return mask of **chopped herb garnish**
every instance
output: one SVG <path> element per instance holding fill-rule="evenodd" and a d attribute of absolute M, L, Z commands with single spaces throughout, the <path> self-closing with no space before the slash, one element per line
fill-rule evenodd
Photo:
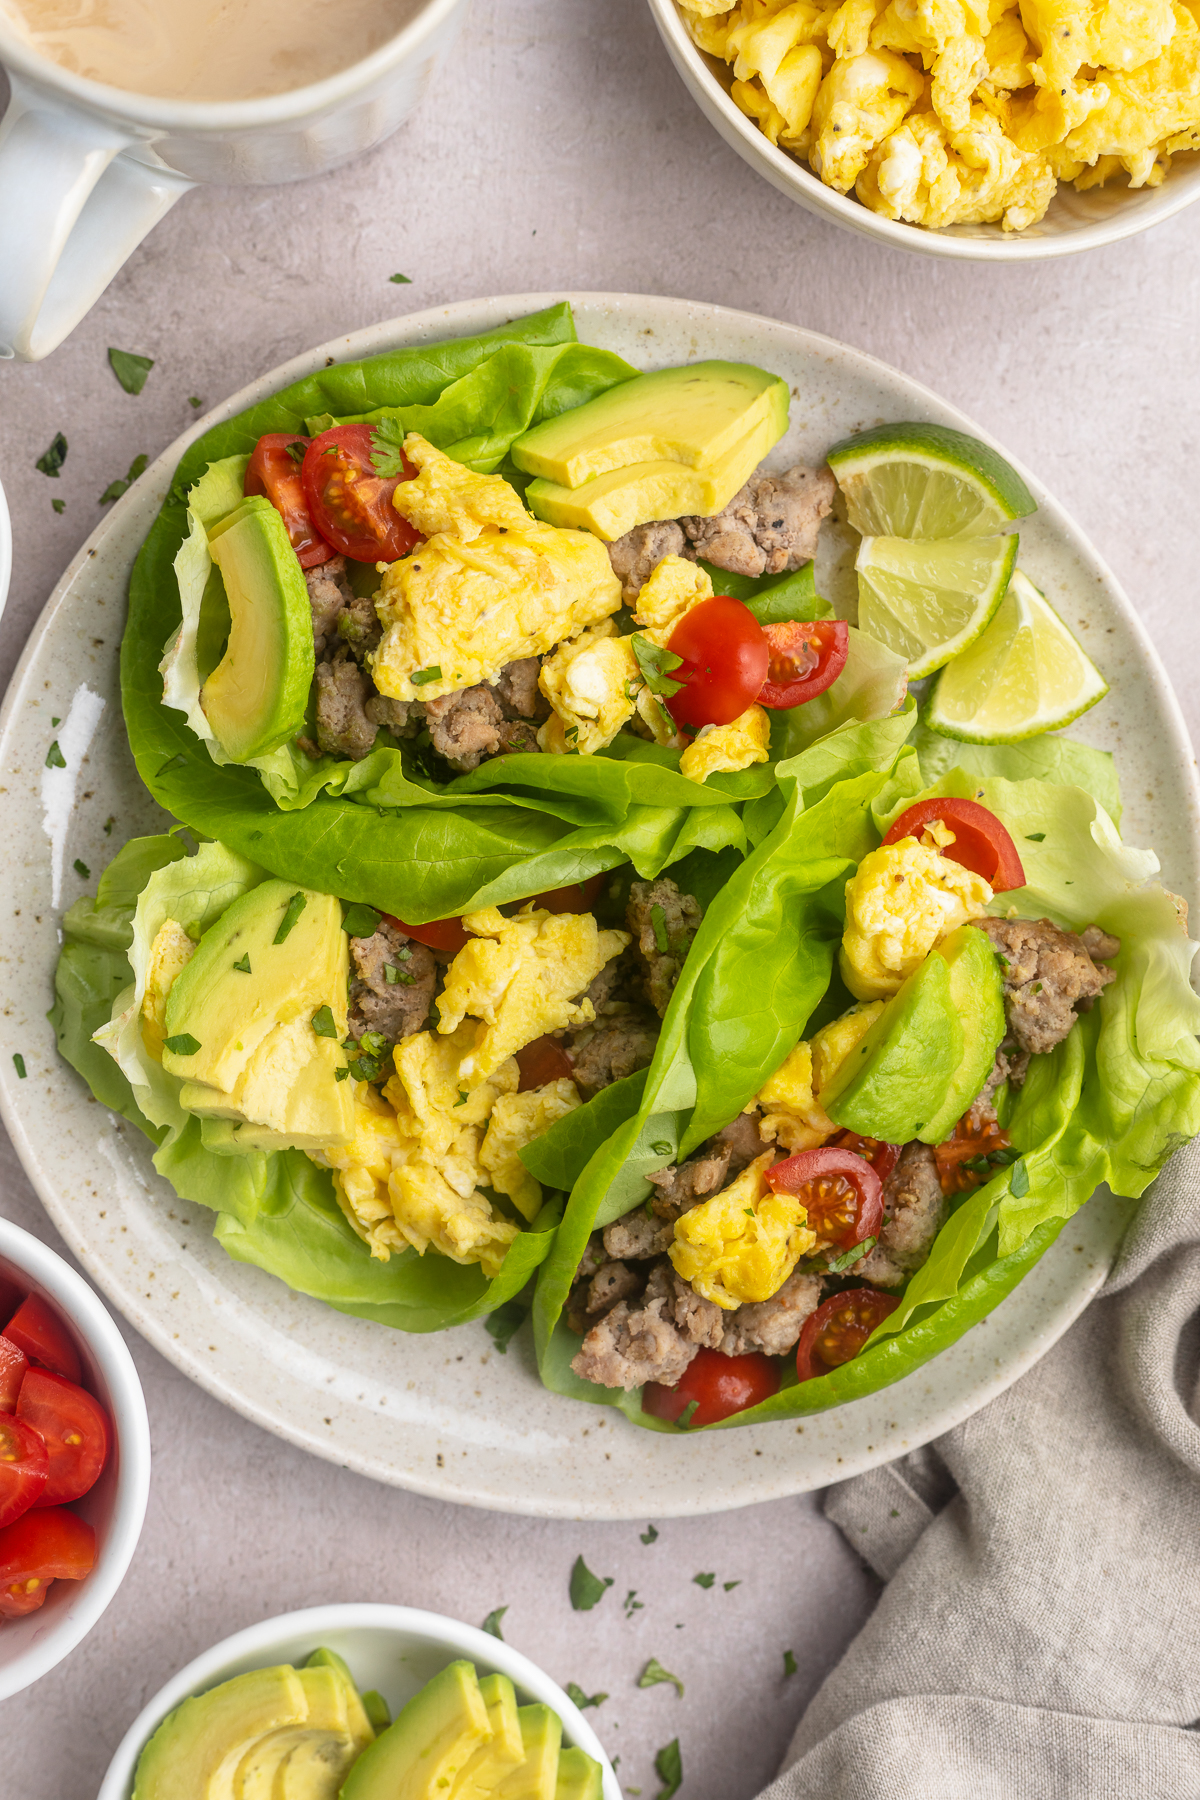
<path fill-rule="evenodd" d="M 607 1692 L 603 1692 L 588 1696 L 577 1683 L 571 1681 L 566 1684 L 566 1692 L 570 1700 L 581 1710 L 591 1707 L 599 1707 L 609 1696 Z"/>
<path fill-rule="evenodd" d="M 303 441 L 297 440 L 290 443 L 286 446 L 287 455 L 296 463 L 302 463 L 308 446 Z"/>
<path fill-rule="evenodd" d="M 793 1675 L 798 1672 L 796 1660 L 793 1650 L 789 1649 L 783 1653 L 784 1669 L 784 1674 L 785 1678 Z"/>
<path fill-rule="evenodd" d="M 667 934 L 664 908 L 659 904 L 653 904 L 650 910 L 650 917 L 656 948 L 660 954 L 666 954 L 669 949 L 669 939 Z"/>
<path fill-rule="evenodd" d="M 345 907 L 343 919 L 343 928 L 351 937 L 365 939 L 374 936 L 379 927 L 382 915 L 375 909 L 362 903 L 356 903 Z"/>
<path fill-rule="evenodd" d="M 134 458 L 125 477 L 112 481 L 99 498 L 99 504 L 104 505 L 114 502 L 122 496 L 132 484 L 145 470 L 148 465 L 149 457 L 143 453 Z"/>
<path fill-rule="evenodd" d="M 509 1343 L 528 1315 L 530 1308 L 519 1300 L 509 1300 L 484 1319 L 485 1329 L 492 1338 L 498 1353 L 506 1354 Z"/>
<path fill-rule="evenodd" d="M 200 397 L 193 395 L 188 398 L 188 403 L 193 409 L 198 410 L 201 408 L 203 403 Z"/>
<path fill-rule="evenodd" d="M 12 1058 L 17 1075 L 22 1080 L 27 1077 L 26 1065 L 23 1056 L 19 1053 L 14 1053 Z"/>
<path fill-rule="evenodd" d="M 1046 835 L 1043 831 L 1030 834 L 1025 834 L 1026 840 L 1031 842 L 1040 843 L 1044 841 Z"/>
<path fill-rule="evenodd" d="M 1010 1193 L 1017 1198 L 1021 1198 L 1028 1194 L 1030 1185 L 1028 1170 L 1023 1159 L 1013 1164 L 1010 1180 Z"/>
<path fill-rule="evenodd" d="M 52 716 L 51 721 L 52 727 L 57 727 L 61 722 L 60 716 Z"/>
<path fill-rule="evenodd" d="M 623 1603 L 626 1619 L 631 1618 L 634 1611 L 644 1609 L 644 1604 L 636 1599 L 637 1590 L 629 1590 Z"/>
<path fill-rule="evenodd" d="M 685 1430 L 689 1428 L 692 1418 L 696 1411 L 699 1403 L 697 1400 L 692 1400 L 684 1408 L 676 1422 L 679 1428 Z"/>
<path fill-rule="evenodd" d="M 655 1769 L 659 1779 L 664 1783 L 655 1800 L 671 1800 L 681 1786 L 682 1778 L 682 1761 L 679 1741 L 677 1737 L 669 1744 L 658 1751 L 655 1760 Z"/>
<path fill-rule="evenodd" d="M 468 1091 L 462 1090 L 458 1090 L 458 1097 L 454 1103 L 455 1108 L 460 1107 L 467 1103 L 469 1096 Z"/>
<path fill-rule="evenodd" d="M 35 468 L 48 477 L 58 478 L 62 466 L 68 454 L 68 444 L 64 435 L 58 431 L 46 452 L 36 461 Z"/>
<path fill-rule="evenodd" d="M 685 1688 L 681 1679 L 664 1668 L 657 1658 L 652 1657 L 638 1679 L 638 1688 L 647 1688 L 660 1684 L 670 1684 L 675 1687 L 680 1698 L 684 1698 Z"/>
<path fill-rule="evenodd" d="M 233 968 L 235 971 L 250 974 L 252 973 L 248 951 L 239 960 L 234 963 Z"/>
<path fill-rule="evenodd" d="M 507 1610 L 508 1606 L 502 1606 L 489 1613 L 482 1626 L 483 1631 L 491 1635 L 500 1641 L 504 1641 L 500 1627 L 500 1622 Z"/>
<path fill-rule="evenodd" d="M 747 1207 L 742 1209 L 746 1217 L 752 1218 L 756 1217 L 753 1207 Z"/>
<path fill-rule="evenodd" d="M 830 1271 L 839 1273 L 845 1271 L 869 1252 L 876 1244 L 876 1238 L 872 1236 L 854 1245 L 848 1250 L 828 1264 Z"/>
<path fill-rule="evenodd" d="M 111 836 L 112 831 L 116 821 L 114 815 L 110 815 L 106 821 L 103 828 L 106 836 Z"/>
<path fill-rule="evenodd" d="M 724 1591 L 729 1592 L 741 1584 L 741 1580 L 726 1581 L 722 1584 Z"/>
<path fill-rule="evenodd" d="M 655 1542 L 658 1538 L 659 1534 L 653 1524 L 649 1524 L 646 1532 L 640 1534 L 640 1541 L 645 1545 L 649 1545 Z"/>
<path fill-rule="evenodd" d="M 684 659 L 665 648 L 656 645 L 640 633 L 634 633 L 629 641 L 645 684 L 652 694 L 665 698 L 670 698 L 681 690 L 685 683 L 671 679 L 670 671 L 682 666 Z"/>
<path fill-rule="evenodd" d="M 573 1565 L 569 1585 L 569 1594 L 573 1609 L 577 1611 L 591 1610 L 603 1596 L 607 1589 L 613 1585 L 614 1577 L 600 1578 L 590 1570 L 580 1554 Z"/>
<path fill-rule="evenodd" d="M 343 1081 L 348 1078 L 350 1074 L 350 1070 L 348 1066 L 341 1066 L 335 1070 L 335 1080 L 339 1081 Z"/>
<path fill-rule="evenodd" d="M 182 1033 L 164 1039 L 164 1047 L 173 1054 L 183 1056 L 193 1056 L 201 1049 L 201 1044 L 195 1037 L 188 1033 Z"/>
<path fill-rule="evenodd" d="M 410 678 L 413 686 L 422 686 L 442 679 L 442 671 L 440 665 L 434 665 L 414 672 Z"/>
<path fill-rule="evenodd" d="M 307 904 L 307 895 L 298 890 L 289 899 L 279 926 L 273 940 L 274 945 L 282 944 L 290 934 Z"/>
<path fill-rule="evenodd" d="M 312 1015 L 311 1023 L 314 1033 L 320 1037 L 336 1039 L 337 1029 L 332 1010 L 328 1004 L 324 1004 Z"/>
<path fill-rule="evenodd" d="M 143 391 L 149 373 L 154 366 L 154 360 L 142 355 L 109 347 L 108 360 L 122 388 L 131 395 L 138 395 Z"/>
<path fill-rule="evenodd" d="M 411 284 L 412 278 L 400 273 L 394 273 L 389 277 L 389 281 L 394 284 L 406 285 Z"/>
<path fill-rule="evenodd" d="M 65 510 L 65 501 L 57 497 L 51 500 L 52 508 L 56 514 L 63 514 Z"/>
<path fill-rule="evenodd" d="M 90 869 L 81 859 L 77 858 L 73 860 L 73 867 L 75 871 L 81 878 L 86 880 L 90 878 Z"/>
<path fill-rule="evenodd" d="M 715 1572 L 701 1572 L 693 1576 L 693 1583 L 705 1589 L 711 1589 L 715 1581 Z"/>
<path fill-rule="evenodd" d="M 67 764 L 57 741 L 53 740 L 50 746 L 45 759 L 45 766 L 51 768 L 65 768 Z"/>
<path fill-rule="evenodd" d="M 385 982 L 389 985 L 415 985 L 416 977 L 390 963 L 384 963 Z"/>

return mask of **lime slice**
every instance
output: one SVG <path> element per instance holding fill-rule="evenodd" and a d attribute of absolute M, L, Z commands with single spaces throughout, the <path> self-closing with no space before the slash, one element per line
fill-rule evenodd
<path fill-rule="evenodd" d="M 990 623 L 965 653 L 941 674 L 926 700 L 925 723 L 943 735 L 974 743 L 994 744 L 1015 742 L 1066 726 L 1105 696 L 1109 686 L 1064 624 L 1023 572 L 1017 570 Z"/>
<path fill-rule="evenodd" d="M 1001 456 L 980 441 L 952 429 L 920 423 L 882 425 L 842 441 L 826 457 L 841 487 L 851 525 L 864 536 L 888 536 L 933 540 L 994 533 L 1000 526 L 1036 511 L 1036 502 L 1021 478 Z"/>
<path fill-rule="evenodd" d="M 895 537 L 864 537 L 856 561 L 859 585 L 859 628 L 907 659 L 909 681 L 922 679 L 957 655 L 983 632 L 1001 602 L 1015 564 L 1019 539 L 1014 536 L 966 537 L 937 541 L 912 541 Z"/>

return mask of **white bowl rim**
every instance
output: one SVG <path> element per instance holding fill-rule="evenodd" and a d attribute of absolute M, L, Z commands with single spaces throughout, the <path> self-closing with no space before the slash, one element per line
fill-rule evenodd
<path fill-rule="evenodd" d="M 680 74 L 685 64 L 694 81 L 701 85 L 709 105 L 745 146 L 749 160 L 772 170 L 773 184 L 782 191 L 797 190 L 796 201 L 850 229 L 906 252 L 964 260 L 998 262 L 1035 261 L 1078 253 L 1116 243 L 1167 220 L 1200 198 L 1200 166 L 1193 183 L 1159 190 L 1159 199 L 1130 210 L 1116 209 L 1110 218 L 1054 236 L 1031 237 L 1018 231 L 989 238 L 968 238 L 898 220 L 890 220 L 825 184 L 803 164 L 773 144 L 741 110 L 712 73 L 686 27 L 676 0 L 647 0 L 660 32 Z"/>
<path fill-rule="evenodd" d="M 132 1356 L 111 1316 L 86 1281 L 53 1249 L 11 1221 L 0 1216 L 0 1257 L 12 1263 L 54 1298 L 86 1345 L 102 1372 L 117 1416 L 111 1421 L 121 1450 L 111 1526 L 94 1570 L 81 1584 L 66 1613 L 8 1667 L 0 1665 L 0 1701 L 18 1694 L 63 1660 L 95 1626 L 123 1581 L 139 1540 L 149 1496 L 151 1453 L 149 1424 L 144 1395 Z"/>
<path fill-rule="evenodd" d="M 141 1710 L 118 1745 L 103 1780 L 96 1800 L 128 1800 L 139 1752 L 162 1719 L 188 1697 L 218 1684 L 231 1664 L 259 1656 L 269 1658 L 280 1641 L 295 1635 L 321 1635 L 365 1628 L 415 1635 L 509 1676 L 515 1685 L 557 1711 L 569 1740 L 600 1762 L 604 1772 L 605 1800 L 620 1800 L 616 1777 L 598 1736 L 566 1694 L 533 1660 L 502 1640 L 441 1613 L 387 1603 L 335 1602 L 276 1616 L 251 1625 L 210 1647 L 175 1674 Z"/>
<path fill-rule="evenodd" d="M 311 114 L 335 107 L 389 72 L 421 49 L 426 41 L 464 0 L 420 0 L 420 11 L 377 50 L 323 80 L 277 94 L 235 101 L 207 102 L 169 100 L 111 86 L 74 73 L 28 46 L 0 14 L 0 64 L 33 82 L 45 86 L 91 110 L 113 114 L 143 130 L 203 134 L 282 126 Z"/>

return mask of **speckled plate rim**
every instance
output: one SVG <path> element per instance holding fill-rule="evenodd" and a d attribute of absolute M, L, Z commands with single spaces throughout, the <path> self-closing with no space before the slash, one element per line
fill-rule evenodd
<path fill-rule="evenodd" d="M 92 1278 L 153 1346 L 214 1396 L 271 1432 L 344 1467 L 430 1497 L 529 1515 L 613 1519 L 704 1514 L 811 1490 L 890 1460 L 946 1431 L 1003 1391 L 1051 1347 L 1101 1288 L 1127 1223 L 1129 1207 L 1102 1190 L 1067 1225 L 1056 1244 L 998 1310 L 925 1368 L 876 1396 L 800 1421 L 680 1439 L 638 1432 L 614 1414 L 537 1391 L 554 1407 L 554 1433 L 526 1427 L 530 1465 L 502 1482 L 445 1466 L 442 1453 L 403 1466 L 285 1415 L 265 1381 L 232 1377 L 203 1353 L 202 1330 L 189 1341 L 153 1310 L 113 1255 L 97 1254 L 23 1118 L 20 1087 L 7 1056 L 0 1059 L 0 1114 L 46 1210 Z M 196 423 L 164 452 L 79 551 L 48 601 L 14 675 L 0 718 L 0 766 L 8 768 L 7 749 L 40 646 L 62 609 L 79 602 L 74 584 L 87 565 L 142 512 L 154 516 L 184 448 L 214 425 L 320 367 L 443 335 L 464 335 L 565 299 L 574 305 L 582 338 L 603 339 L 605 320 L 638 320 L 644 333 L 696 324 L 758 339 L 760 359 L 769 360 L 772 341 L 855 370 L 891 391 L 902 416 L 933 416 L 1004 448 L 929 389 L 858 350 L 802 328 L 709 304 L 662 297 L 562 291 L 463 302 L 380 323 L 310 350 L 256 380 Z M 1128 598 L 1083 534 L 1032 473 L 1010 457 L 1037 497 L 1040 523 L 1070 552 L 1121 619 L 1151 690 L 1155 729 L 1165 744 L 1188 816 L 1183 835 L 1190 867 L 1183 887 L 1194 892 L 1200 859 L 1200 788 L 1184 721 L 1165 671 Z M 582 1467 L 570 1492 L 547 1492 L 536 1480 L 537 1453 L 576 1453 L 590 1426 L 613 1422 L 647 1447 L 624 1485 L 606 1486 L 603 1471 Z M 258 1271 L 233 1265 L 259 1294 L 279 1287 Z M 804 1440 L 795 1457 L 771 1457 L 788 1431 Z M 238 1296 L 252 1348 L 254 1306 Z M 349 1333 L 361 1322 L 337 1316 Z M 1007 1342 L 1019 1317 L 1020 1342 Z M 457 1443 L 447 1422 L 446 1443 Z"/>

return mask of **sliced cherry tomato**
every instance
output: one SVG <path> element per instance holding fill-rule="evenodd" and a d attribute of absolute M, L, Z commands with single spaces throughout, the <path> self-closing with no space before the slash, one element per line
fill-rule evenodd
<path fill-rule="evenodd" d="M 799 1380 L 804 1381 L 827 1373 L 858 1356 L 877 1325 L 899 1305 L 898 1297 L 867 1288 L 845 1290 L 821 1304 L 806 1321 L 798 1343 L 797 1370 Z"/>
<path fill-rule="evenodd" d="M 543 1035 L 515 1053 L 520 1075 L 518 1091 L 524 1092 L 539 1088 L 559 1078 L 571 1078 L 573 1071 L 571 1060 L 560 1042 L 550 1035 Z"/>
<path fill-rule="evenodd" d="M 947 1195 L 972 1191 L 988 1181 L 1017 1156 L 1015 1151 L 1008 1155 L 1000 1154 L 1011 1150 L 1011 1139 L 994 1118 L 978 1127 L 968 1125 L 965 1119 L 959 1121 L 950 1139 L 935 1147 L 934 1154 L 943 1193 Z"/>
<path fill-rule="evenodd" d="M 260 437 L 251 456 L 244 480 L 244 492 L 247 496 L 262 495 L 268 498 L 282 517 L 289 539 L 303 569 L 320 566 L 337 554 L 333 546 L 324 539 L 314 526 L 304 494 L 301 467 L 310 439 L 286 433 L 269 433 Z"/>
<path fill-rule="evenodd" d="M 607 878 L 606 874 L 602 872 L 581 883 L 573 884 L 543 893 L 520 903 L 521 907 L 530 904 L 555 914 L 563 913 L 580 914 L 590 912 Z"/>
<path fill-rule="evenodd" d="M 808 1226 L 822 1238 L 845 1250 L 877 1234 L 882 1221 L 882 1184 L 877 1171 L 861 1156 L 847 1149 L 825 1147 L 801 1152 L 767 1169 L 765 1179 L 774 1192 L 796 1196 L 806 1208 Z"/>
<path fill-rule="evenodd" d="M 81 1580 L 89 1574 L 95 1562 L 95 1533 L 92 1527 L 64 1506 L 40 1511 L 29 1511 L 0 1532 L 0 1617 L 19 1617 L 39 1608 L 53 1579 Z"/>
<path fill-rule="evenodd" d="M 769 709 L 788 709 L 806 703 L 831 686 L 845 667 L 849 650 L 848 623 L 836 620 L 768 624 L 764 629 L 769 649 L 768 676 L 757 698 L 758 704 Z"/>
<path fill-rule="evenodd" d="M 38 1431 L 26 1422 L 9 1414 L 0 1415 L 0 1527 L 8 1525 L 35 1504 L 45 1490 L 48 1478 L 49 1462 L 46 1446 Z"/>
<path fill-rule="evenodd" d="M 462 924 L 461 918 L 450 918 L 417 925 L 409 924 L 392 915 L 384 914 L 386 919 L 409 937 L 434 949 L 451 954 L 457 954 L 471 939 Z"/>
<path fill-rule="evenodd" d="M 872 1167 L 882 1183 L 886 1182 L 898 1163 L 902 1146 L 863 1136 L 844 1128 L 828 1141 L 827 1147 L 848 1150 L 865 1159 Z"/>
<path fill-rule="evenodd" d="M 916 803 L 897 818 L 883 839 L 883 844 L 891 844 L 907 836 L 919 838 L 923 830 L 935 821 L 940 821 L 954 833 L 955 842 L 944 847 L 942 854 L 986 879 L 995 893 L 1025 886 L 1026 878 L 1016 846 L 1006 828 L 992 812 L 973 800 L 951 797 L 925 799 Z"/>
<path fill-rule="evenodd" d="M 310 441 L 302 466 L 303 493 L 311 516 L 319 532 L 342 554 L 361 562 L 395 561 L 407 555 L 420 540 L 420 534 L 391 504 L 399 482 L 413 479 L 417 472 L 405 459 L 400 476 L 385 478 L 376 474 L 372 461 L 373 428 L 365 423 L 337 426 Z"/>
<path fill-rule="evenodd" d="M 731 1357 L 707 1348 L 701 1348 L 674 1388 L 652 1382 L 645 1385 L 642 1394 L 642 1409 L 652 1416 L 675 1423 L 695 1401 L 695 1407 L 686 1420 L 689 1428 L 715 1423 L 747 1409 L 777 1392 L 781 1374 L 775 1362 L 759 1351 Z"/>
<path fill-rule="evenodd" d="M 15 1408 L 21 1384 L 28 1367 L 28 1359 L 20 1348 L 5 1336 L 0 1336 L 0 1413 L 11 1413 Z"/>
<path fill-rule="evenodd" d="M 671 679 L 685 684 L 665 702 L 676 724 L 697 727 L 728 724 L 754 704 L 767 678 L 769 659 L 768 641 L 761 626 L 746 606 L 730 596 L 719 595 L 703 601 L 687 612 L 668 640 L 668 649 L 683 659 L 682 666 L 671 671 Z"/>
<path fill-rule="evenodd" d="M 40 1297 L 32 1294 L 27 1297 L 6 1325 L 4 1335 L 33 1363 L 49 1369 L 72 1382 L 79 1383 L 82 1373 L 79 1356 L 69 1332 L 55 1311 Z"/>
<path fill-rule="evenodd" d="M 98 1402 L 82 1388 L 48 1371 L 34 1368 L 25 1375 L 17 1405 L 17 1418 L 34 1428 L 44 1440 L 49 1460 L 48 1481 L 37 1505 L 50 1506 L 80 1498 L 89 1491 L 103 1469 L 109 1452 L 110 1434 L 108 1416 Z"/>

